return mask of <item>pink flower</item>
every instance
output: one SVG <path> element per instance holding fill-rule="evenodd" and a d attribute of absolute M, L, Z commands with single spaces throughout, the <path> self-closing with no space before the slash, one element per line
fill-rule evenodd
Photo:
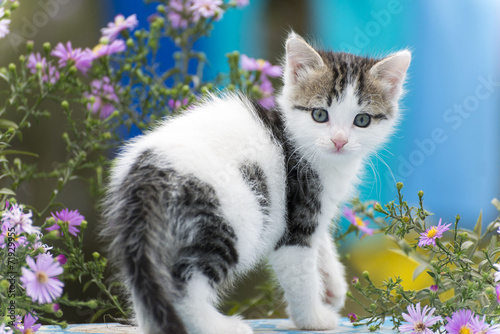
<path fill-rule="evenodd" d="M 500 334 L 500 326 L 499 324 L 493 325 L 488 325 L 485 320 L 485 316 L 484 315 L 482 319 L 478 317 L 480 316 L 474 316 L 470 322 L 470 326 L 474 334 Z"/>
<path fill-rule="evenodd" d="M 60 265 L 63 265 L 67 263 L 67 259 L 65 255 L 61 254 L 56 257 L 56 261 L 60 263 Z"/>
<path fill-rule="evenodd" d="M 9 26 L 11 22 L 11 20 L 6 18 L 3 18 L 5 14 L 4 7 L 0 8 L 0 39 L 4 37 L 10 32 L 9 30 Z"/>
<path fill-rule="evenodd" d="M 71 210 L 70 212 L 67 208 L 55 213 L 51 213 L 52 217 L 54 218 L 56 222 L 61 221 L 68 226 L 68 232 L 75 236 L 80 232 L 75 226 L 80 226 L 82 222 L 85 218 L 76 210 Z M 48 231 L 57 230 L 61 228 L 57 223 L 52 226 L 45 229 Z"/>
<path fill-rule="evenodd" d="M 8 224 L 9 227 L 14 227 L 17 234 L 18 233 L 25 232 L 31 234 L 37 232 L 39 228 L 32 225 L 31 216 L 32 218 L 32 212 L 24 213 L 24 208 L 16 203 L 11 206 L 9 210 L 7 210 L 2 213 L 2 217 L 0 221 L 4 224 Z"/>
<path fill-rule="evenodd" d="M 99 113 L 99 117 L 102 119 L 106 119 L 114 112 L 115 108 L 114 104 L 118 103 L 119 99 L 116 94 L 115 89 L 108 77 L 104 77 L 100 80 L 93 80 L 91 84 L 91 92 L 84 95 L 88 98 L 94 97 L 94 102 L 87 104 L 87 108 L 93 113 Z"/>
<path fill-rule="evenodd" d="M 138 21 L 135 14 L 132 15 L 126 18 L 121 14 L 120 14 L 115 17 L 114 22 L 110 22 L 106 28 L 102 28 L 101 31 L 103 37 L 107 37 L 109 41 L 115 40 L 120 33 L 125 30 L 133 30 L 138 25 Z"/>
<path fill-rule="evenodd" d="M 31 257 L 27 256 L 26 259 L 29 269 L 24 267 L 22 269 L 22 275 L 20 279 L 23 286 L 26 290 L 26 294 L 32 298 L 33 302 L 37 302 L 41 304 L 50 303 L 54 300 L 62 295 L 62 293 L 64 284 L 55 277 L 63 273 L 63 269 L 58 262 L 53 259 L 51 255 L 47 254 L 40 254 L 35 262 Z"/>
<path fill-rule="evenodd" d="M 448 230 L 451 224 L 443 225 L 441 224 L 442 220 L 441 218 L 438 223 L 438 226 L 433 226 L 427 229 L 425 232 L 421 233 L 419 240 L 418 246 L 421 247 L 431 245 L 436 246 L 436 239 L 441 238 L 443 233 Z"/>
<path fill-rule="evenodd" d="M 188 27 L 189 22 L 187 17 L 191 15 L 189 8 L 190 4 L 189 2 L 183 3 L 182 0 L 171 0 L 168 4 L 169 6 L 167 16 L 167 18 L 173 28 L 178 29 L 178 28 L 185 29 Z"/>
<path fill-rule="evenodd" d="M 182 100 L 177 100 L 169 99 L 168 104 L 169 107 L 173 110 L 177 110 L 183 106 L 187 105 L 188 103 L 188 99 L 186 98 L 181 101 Z"/>
<path fill-rule="evenodd" d="M 455 334 L 472 333 L 471 322 L 474 316 L 473 312 L 469 310 L 462 309 L 457 311 L 453 313 L 451 318 L 446 317 L 446 321 L 447 323 L 445 327 L 446 331 L 450 334 Z"/>
<path fill-rule="evenodd" d="M 249 0 L 236 0 L 236 5 L 240 8 L 247 6 L 249 4 Z"/>
<path fill-rule="evenodd" d="M 346 207 L 344 207 L 343 213 L 345 217 L 350 223 L 356 227 L 362 232 L 368 235 L 373 235 L 374 231 L 375 230 L 370 228 L 366 225 L 368 225 L 368 221 L 363 221 L 360 217 L 356 216 L 355 212 L 353 210 L 349 209 Z"/>
<path fill-rule="evenodd" d="M 358 319 L 356 315 L 357 314 L 351 313 L 350 312 L 347 316 L 347 317 L 351 323 L 353 323 L 357 321 Z"/>
<path fill-rule="evenodd" d="M 405 333 L 418 334 L 422 333 L 425 334 L 433 334 L 433 331 L 429 328 L 438 322 L 443 320 L 440 316 L 433 316 L 434 311 L 435 313 L 435 308 L 430 309 L 427 305 L 421 310 L 420 302 L 415 305 L 409 305 L 407 308 L 408 314 L 404 313 L 402 315 L 405 320 L 410 324 L 403 324 L 398 328 L 401 333 Z"/>
<path fill-rule="evenodd" d="M 248 71 L 260 71 L 264 77 L 271 77 L 273 78 L 281 76 L 282 70 L 280 66 L 274 66 L 268 61 L 261 59 L 256 59 L 248 57 L 245 55 L 241 55 L 241 68 Z"/>
<path fill-rule="evenodd" d="M 109 44 L 99 44 L 92 50 L 95 58 L 100 58 L 98 57 L 106 56 L 117 53 L 125 51 L 126 47 L 125 42 L 122 40 L 115 40 Z"/>
<path fill-rule="evenodd" d="M 223 4 L 222 0 L 192 0 L 192 4 L 190 8 L 193 14 L 193 21 L 196 22 L 202 17 L 206 18 L 210 18 L 214 17 L 216 20 L 220 20 L 224 14 L 224 10 L 219 7 Z"/>
<path fill-rule="evenodd" d="M 58 80 L 60 75 L 56 68 L 50 64 L 48 64 L 46 58 L 42 57 L 39 52 L 35 54 L 33 53 L 28 57 L 28 61 L 26 65 L 32 74 L 36 74 L 39 67 L 42 74 L 42 82 L 49 82 L 54 85 Z"/>
<path fill-rule="evenodd" d="M 20 322 L 19 323 L 15 323 L 14 327 L 22 333 L 25 334 L 31 334 L 37 332 L 41 326 L 41 324 L 35 324 L 39 317 L 33 316 L 29 313 L 24 316 L 24 320 L 22 326 Z"/>
<path fill-rule="evenodd" d="M 88 71 L 91 67 L 94 56 L 93 52 L 89 49 L 82 50 L 81 48 L 73 49 L 70 40 L 65 45 L 59 42 L 51 53 L 51 55 L 59 58 L 58 66 L 61 68 L 67 67 L 68 63 L 73 63 L 78 70 L 83 74 L 86 75 Z"/>
<path fill-rule="evenodd" d="M 500 303 L 500 284 L 498 284 L 495 289 L 497 297 L 497 302 Z"/>
<path fill-rule="evenodd" d="M 432 285 L 431 284 L 430 289 L 432 292 L 437 292 L 438 290 L 438 285 Z"/>

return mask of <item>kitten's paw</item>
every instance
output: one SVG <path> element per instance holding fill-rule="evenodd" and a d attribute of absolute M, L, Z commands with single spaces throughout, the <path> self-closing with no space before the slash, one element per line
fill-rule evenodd
<path fill-rule="evenodd" d="M 332 308 L 324 305 L 319 305 L 307 310 L 301 310 L 304 312 L 300 312 L 291 313 L 291 318 L 297 327 L 303 330 L 329 330 L 334 329 L 337 327 L 339 316 Z"/>
<path fill-rule="evenodd" d="M 238 317 L 225 317 L 217 322 L 213 324 L 213 325 L 210 329 L 205 325 L 205 331 L 197 331 L 196 334 L 202 333 L 213 334 L 253 334 L 253 330 L 249 325 L 245 323 Z"/>
<path fill-rule="evenodd" d="M 345 304 L 346 294 L 348 290 L 348 286 L 343 276 L 334 276 L 323 271 L 322 270 L 322 275 L 324 287 L 324 293 L 323 300 L 325 304 L 331 305 L 334 309 L 338 310 L 342 308 Z"/>

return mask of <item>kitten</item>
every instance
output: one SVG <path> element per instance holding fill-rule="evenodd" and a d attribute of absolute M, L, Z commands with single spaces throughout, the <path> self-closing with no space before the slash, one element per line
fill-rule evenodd
<path fill-rule="evenodd" d="M 252 329 L 237 317 L 226 317 L 216 310 L 219 293 L 233 281 L 253 268 L 264 258 L 268 258 L 284 291 L 290 317 L 299 329 L 324 330 L 336 328 L 339 309 L 343 306 L 347 289 L 343 267 L 331 240 L 330 223 L 339 213 L 339 205 L 351 197 L 365 158 L 386 140 L 399 117 L 398 105 L 411 56 L 408 51 L 402 51 L 380 60 L 339 53 L 317 51 L 292 32 L 287 39 L 283 86 L 276 110 L 268 111 L 240 95 L 228 94 L 223 97 L 213 97 L 180 116 L 168 120 L 149 133 L 133 140 L 126 145 L 113 168 L 105 207 L 107 207 L 105 235 L 109 238 L 112 261 L 118 263 L 130 292 L 140 328 L 143 333 L 241 334 L 252 333 Z"/>

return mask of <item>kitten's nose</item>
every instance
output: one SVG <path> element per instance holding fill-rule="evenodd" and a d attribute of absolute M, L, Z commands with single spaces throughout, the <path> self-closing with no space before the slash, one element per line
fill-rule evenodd
<path fill-rule="evenodd" d="M 344 147 L 348 142 L 347 138 L 343 137 L 335 137 L 331 139 L 331 140 L 335 146 L 338 151 Z"/>

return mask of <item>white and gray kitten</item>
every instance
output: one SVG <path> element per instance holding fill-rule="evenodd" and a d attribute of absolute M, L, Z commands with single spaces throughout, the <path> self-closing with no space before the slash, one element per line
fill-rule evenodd
<path fill-rule="evenodd" d="M 339 213 L 339 206 L 352 195 L 364 160 L 390 136 L 399 115 L 398 105 L 411 55 L 403 50 L 381 60 L 340 53 L 317 51 L 292 32 L 287 39 L 283 87 L 276 110 L 266 111 L 242 96 L 229 94 L 221 98 L 213 97 L 180 116 L 168 120 L 152 131 L 132 141 L 125 146 L 113 169 L 105 207 L 105 235 L 109 238 L 112 261 L 118 263 L 130 292 L 140 328 L 143 333 L 240 334 L 252 333 L 252 329 L 237 317 L 227 317 L 217 311 L 218 294 L 238 276 L 244 275 L 266 257 L 275 271 L 287 302 L 290 317 L 299 329 L 323 330 L 336 328 L 339 309 L 343 306 L 347 289 L 343 269 L 331 239 L 329 224 Z"/>

